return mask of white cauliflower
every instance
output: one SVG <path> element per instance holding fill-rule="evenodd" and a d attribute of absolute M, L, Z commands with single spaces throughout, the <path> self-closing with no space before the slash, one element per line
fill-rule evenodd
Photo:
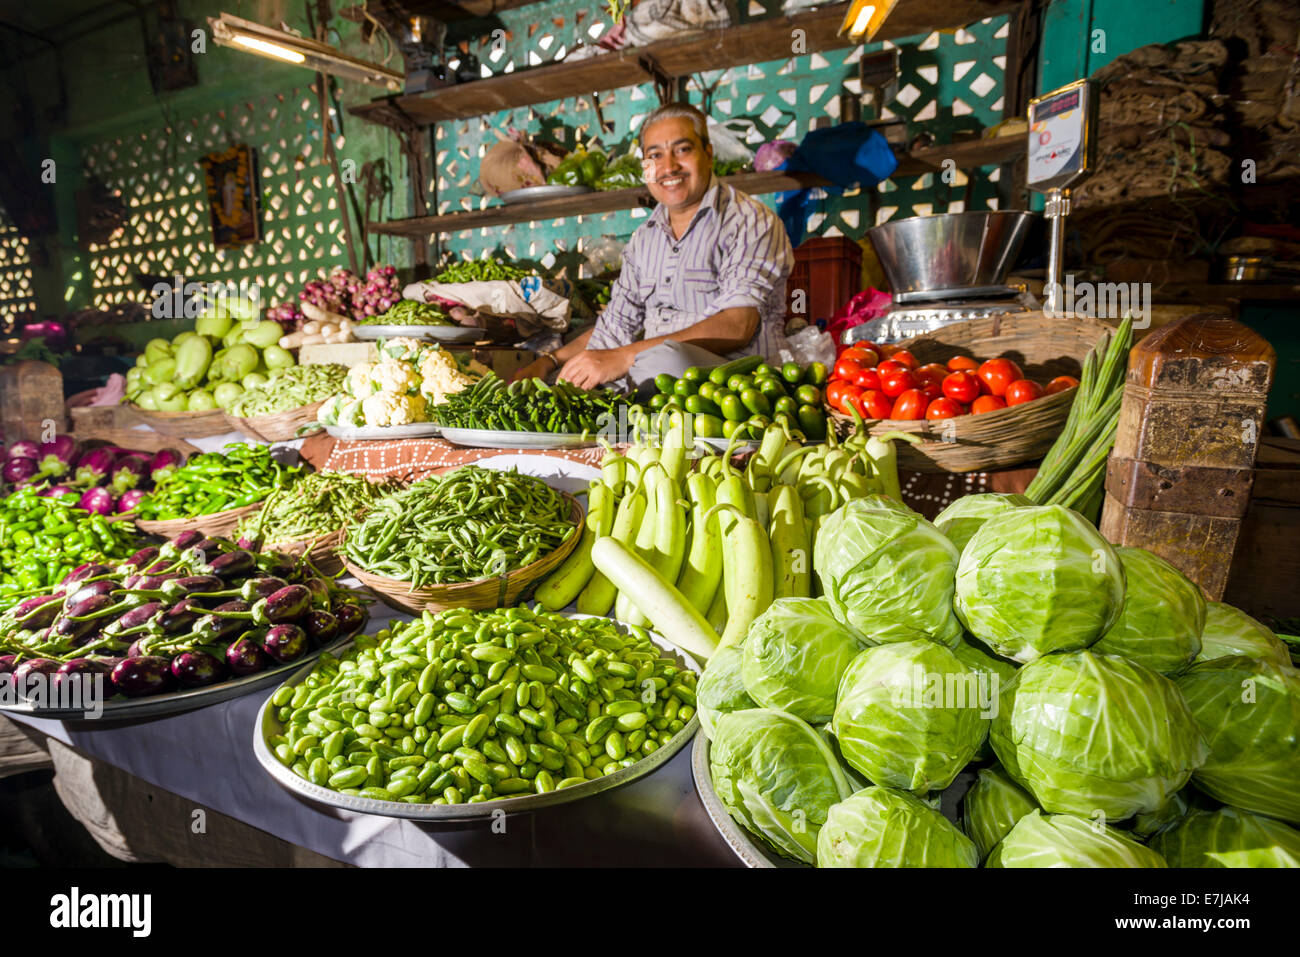
<path fill-rule="evenodd" d="M 377 386 L 377 391 L 401 394 L 413 393 L 419 390 L 421 382 L 420 377 L 413 366 L 405 362 L 390 358 L 384 358 L 371 369 L 371 381 Z"/>
<path fill-rule="evenodd" d="M 350 369 L 344 380 L 344 387 L 347 394 L 355 398 L 362 399 L 378 391 L 378 387 L 372 382 L 371 377 L 374 366 L 370 363 L 363 363 Z"/>
<path fill-rule="evenodd" d="M 340 394 L 332 397 L 325 401 L 318 411 L 317 420 L 321 425 L 335 426 L 339 424 L 339 416 L 341 411 L 350 400 L 349 396 Z"/>
<path fill-rule="evenodd" d="M 433 350 L 425 355 L 420 366 L 421 383 L 420 390 L 434 404 L 442 402 L 448 394 L 459 392 L 471 384 L 472 380 L 460 372 L 453 358 L 447 353 L 440 350 Z"/>
<path fill-rule="evenodd" d="M 340 408 L 337 422 L 338 426 L 360 427 L 366 424 L 363 409 L 363 399 L 353 399 Z"/>
<path fill-rule="evenodd" d="M 427 345 L 416 339 L 409 337 L 398 337 L 381 342 L 379 348 L 381 355 L 398 360 L 418 363 L 424 352 L 428 349 Z"/>
<path fill-rule="evenodd" d="M 424 397 L 420 395 L 408 395 L 389 392 L 381 392 L 363 399 L 365 423 L 370 426 L 392 426 L 424 421 L 426 406 Z"/>

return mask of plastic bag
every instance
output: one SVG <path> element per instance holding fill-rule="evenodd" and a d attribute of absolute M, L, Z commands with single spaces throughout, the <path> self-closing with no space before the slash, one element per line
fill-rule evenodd
<path fill-rule="evenodd" d="M 892 296 L 877 289 L 869 288 L 856 294 L 835 313 L 827 327 L 827 331 L 835 343 L 839 343 L 844 332 L 853 327 L 885 315 L 892 304 Z"/>
<path fill-rule="evenodd" d="M 641 46 L 681 34 L 710 29 L 718 29 L 731 25 L 731 19 L 725 0 L 641 0 L 623 19 L 629 46 Z"/>
<path fill-rule="evenodd" d="M 834 364 L 836 356 L 836 340 L 819 329 L 815 326 L 808 326 L 786 339 L 778 354 L 781 364 L 793 361 L 805 366 L 813 362 L 820 362 L 829 367 Z"/>

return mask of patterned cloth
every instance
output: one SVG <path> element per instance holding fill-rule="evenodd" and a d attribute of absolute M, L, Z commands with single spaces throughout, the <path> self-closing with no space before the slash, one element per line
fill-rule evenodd
<path fill-rule="evenodd" d="M 660 204 L 626 244 L 621 272 L 613 286 L 609 303 L 600 315 L 587 349 L 608 349 L 677 332 L 727 308 L 754 307 L 760 312 L 760 327 L 750 344 L 727 358 L 753 354 L 775 356 L 784 341 L 786 310 L 786 283 L 794 264 L 793 250 L 779 218 L 763 204 L 714 177 L 683 237 L 674 238 L 666 207 Z"/>

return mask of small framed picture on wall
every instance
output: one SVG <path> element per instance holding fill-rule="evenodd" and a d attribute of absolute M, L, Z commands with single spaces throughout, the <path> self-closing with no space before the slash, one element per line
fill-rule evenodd
<path fill-rule="evenodd" d="M 215 248 L 232 248 L 256 242 L 260 239 L 260 191 L 258 181 L 258 163 L 256 150 L 247 145 L 240 144 L 223 151 L 209 154 L 201 158 Z"/>

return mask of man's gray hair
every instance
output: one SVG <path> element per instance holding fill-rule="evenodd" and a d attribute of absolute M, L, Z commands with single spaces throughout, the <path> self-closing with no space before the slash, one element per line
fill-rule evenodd
<path fill-rule="evenodd" d="M 680 118 L 690 120 L 703 147 L 710 146 L 707 117 L 697 108 L 687 103 L 671 102 L 660 106 L 645 117 L 639 129 L 638 144 L 643 150 L 645 146 L 644 138 L 647 131 L 653 124 L 662 120 Z"/>

